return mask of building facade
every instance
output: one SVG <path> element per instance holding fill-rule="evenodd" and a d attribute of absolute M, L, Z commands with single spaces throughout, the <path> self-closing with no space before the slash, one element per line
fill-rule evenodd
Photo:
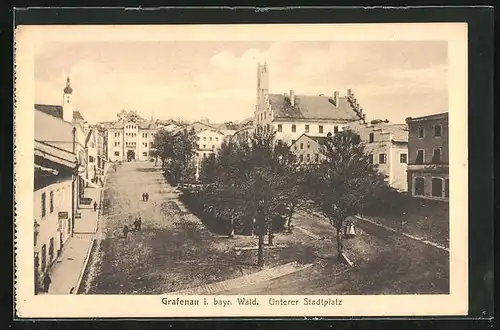
<path fill-rule="evenodd" d="M 448 112 L 426 116 L 406 119 L 409 131 L 408 146 L 408 151 L 409 159 L 407 172 L 408 180 L 408 193 L 415 197 L 428 198 L 440 200 L 449 200 L 449 148 L 448 125 Z"/>
<path fill-rule="evenodd" d="M 379 120 L 376 124 L 368 123 L 364 124 L 358 123 L 353 123 L 348 127 L 356 132 L 364 143 L 366 152 L 370 154 L 372 163 L 377 164 L 380 172 L 386 176 L 387 183 L 396 190 L 401 191 L 406 191 L 408 186 L 407 181 L 408 145 L 408 128 L 406 124 L 390 124 Z"/>
<path fill-rule="evenodd" d="M 292 152 L 297 158 L 298 162 L 302 164 L 317 164 L 323 161 L 325 157 L 323 151 L 324 153 L 324 144 L 326 140 L 326 137 L 320 136 L 315 136 L 303 134 L 290 146 Z"/>
<path fill-rule="evenodd" d="M 195 170 L 195 179 L 198 180 L 202 161 L 212 155 L 217 153 L 221 146 L 224 141 L 230 141 L 236 131 L 230 130 L 204 129 L 206 130 L 199 130 L 196 135 L 197 137 L 197 148 L 196 152 L 194 156 Z"/>
<path fill-rule="evenodd" d="M 107 159 L 112 162 L 121 161 L 148 161 L 150 158 L 150 154 L 157 130 L 157 127 L 155 123 L 151 121 L 138 121 L 116 122 L 107 127 L 106 131 L 107 149 L 108 152 Z"/>
<path fill-rule="evenodd" d="M 291 145 L 303 134 L 326 137 L 328 133 L 335 134 L 353 122 L 364 121 L 365 117 L 352 91 L 348 89 L 347 96 L 341 97 L 337 91 L 331 96 L 319 95 L 296 95 L 293 89 L 289 94 L 269 94 L 269 72 L 267 64 L 258 64 L 257 77 L 257 96 L 256 109 L 254 115 L 254 126 L 256 130 L 272 131 L 276 132 L 276 138 Z"/>
<path fill-rule="evenodd" d="M 72 150 L 74 129 L 70 123 L 43 113 L 39 113 L 35 120 L 34 181 L 34 254 L 35 289 L 37 293 L 44 275 L 49 272 L 53 264 L 61 254 L 64 244 L 73 232 L 75 215 L 78 204 L 78 177 L 77 173 L 78 163 L 76 155 Z M 53 136 L 58 136 L 57 140 L 52 140 Z"/>

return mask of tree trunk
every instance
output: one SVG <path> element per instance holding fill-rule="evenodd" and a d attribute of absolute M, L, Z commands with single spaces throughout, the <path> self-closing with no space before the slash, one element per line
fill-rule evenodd
<path fill-rule="evenodd" d="M 261 233 L 259 233 L 258 248 L 258 259 L 257 263 L 260 267 L 264 266 L 264 257 L 263 253 L 264 245 L 264 235 Z"/>
<path fill-rule="evenodd" d="M 270 222 L 268 226 L 268 245 L 271 246 L 273 245 L 273 235 L 272 226 L 272 222 Z"/>
<path fill-rule="evenodd" d="M 234 219 L 231 215 L 230 222 L 230 228 L 228 237 L 231 238 L 235 237 L 234 236 Z"/>
<path fill-rule="evenodd" d="M 341 228 L 336 227 L 337 248 L 337 256 L 338 260 L 340 260 L 342 259 L 343 247 L 343 243 L 341 235 Z"/>

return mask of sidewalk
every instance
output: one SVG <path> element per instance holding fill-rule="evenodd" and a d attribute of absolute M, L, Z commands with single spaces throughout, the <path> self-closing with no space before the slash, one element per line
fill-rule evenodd
<path fill-rule="evenodd" d="M 78 209 L 81 214 L 81 219 L 75 219 L 75 226 L 73 232 L 73 237 L 69 238 L 64 247 L 60 258 L 53 266 L 50 274 L 52 281 L 48 294 L 76 294 L 82 278 L 94 241 L 95 234 L 97 230 L 99 216 L 101 212 L 99 208 L 94 212 L 93 204 L 95 200 L 100 206 L 101 200 L 102 189 L 89 187 L 85 189 L 85 197 L 93 198 L 91 205 L 86 205 Z"/>

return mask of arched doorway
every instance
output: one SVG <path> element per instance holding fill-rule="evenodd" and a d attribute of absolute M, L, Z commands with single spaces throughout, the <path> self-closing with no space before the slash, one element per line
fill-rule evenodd
<path fill-rule="evenodd" d="M 127 160 L 130 161 L 135 160 L 135 151 L 133 150 L 128 150 L 127 153 Z"/>

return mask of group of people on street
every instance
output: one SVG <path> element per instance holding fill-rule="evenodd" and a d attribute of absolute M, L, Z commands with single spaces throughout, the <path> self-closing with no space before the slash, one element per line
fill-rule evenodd
<path fill-rule="evenodd" d="M 149 197 L 149 193 L 146 192 L 142 194 L 142 200 L 144 201 L 148 201 Z"/>
<path fill-rule="evenodd" d="M 143 218 L 140 217 L 136 218 L 131 226 L 133 231 L 140 231 L 142 227 L 142 219 Z M 131 230 L 128 225 L 124 225 L 123 230 L 123 237 L 126 239 L 128 236 L 128 234 L 130 231 Z"/>

